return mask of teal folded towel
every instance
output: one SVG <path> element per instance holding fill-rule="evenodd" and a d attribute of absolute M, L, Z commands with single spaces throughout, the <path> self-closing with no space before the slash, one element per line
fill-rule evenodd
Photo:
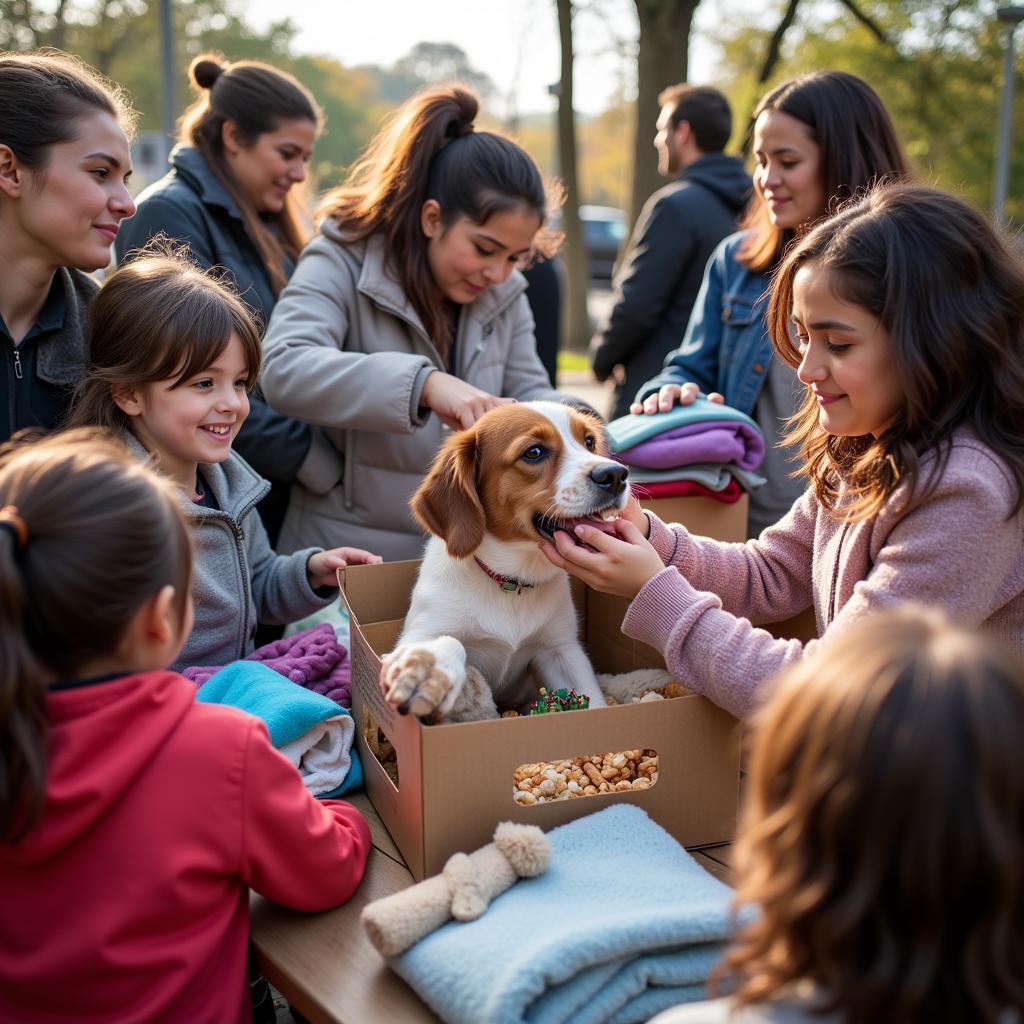
<path fill-rule="evenodd" d="M 450 922 L 389 963 L 448 1024 L 629 1024 L 642 1021 L 670 1006 L 707 997 L 706 981 L 731 931 L 730 903 L 733 891 L 701 868 L 676 840 L 634 805 L 618 804 L 548 832 L 553 854 L 547 872 L 536 878 L 518 881 L 473 922 Z"/>
<path fill-rule="evenodd" d="M 671 410 L 650 415 L 628 415 L 612 420 L 606 427 L 613 453 L 621 452 L 653 437 L 674 429 L 703 421 L 728 420 L 742 423 L 760 432 L 758 425 L 746 414 L 730 406 L 714 403 L 703 397 L 698 397 L 693 403 L 686 405 L 676 405 Z"/>
<path fill-rule="evenodd" d="M 272 744 L 295 764 L 307 787 L 316 797 L 331 798 L 362 785 L 361 766 L 354 745 L 354 723 L 348 711 L 332 700 L 292 682 L 262 663 L 250 661 L 238 661 L 228 665 L 210 677 L 197 691 L 197 701 L 229 705 L 248 712 L 262 719 L 267 726 Z"/>
<path fill-rule="evenodd" d="M 696 463 L 675 469 L 663 470 L 654 470 L 631 467 L 629 473 L 630 484 L 637 484 L 680 481 L 686 480 L 699 483 L 715 491 L 724 490 L 734 478 L 744 490 L 751 491 L 766 483 L 766 479 L 755 472 L 743 469 L 735 464 Z"/>

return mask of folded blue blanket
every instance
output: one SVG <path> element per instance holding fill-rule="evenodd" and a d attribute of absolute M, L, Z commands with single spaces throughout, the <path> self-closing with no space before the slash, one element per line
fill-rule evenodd
<path fill-rule="evenodd" d="M 743 489 L 749 491 L 763 485 L 767 479 L 754 472 L 745 470 L 734 464 L 699 463 L 675 469 L 665 470 L 655 470 L 630 467 L 629 480 L 631 484 L 655 483 L 688 480 L 700 483 L 712 490 L 724 490 L 734 478 Z"/>
<path fill-rule="evenodd" d="M 700 422 L 731 421 L 741 423 L 760 433 L 760 428 L 748 415 L 730 406 L 721 405 L 699 396 L 692 404 L 674 406 L 670 411 L 649 415 L 629 415 L 617 418 L 606 424 L 612 452 L 621 452 L 653 437 L 677 428 Z"/>
<path fill-rule="evenodd" d="M 291 759 L 317 797 L 331 798 L 362 785 L 361 766 L 353 744 L 354 724 L 348 711 L 329 698 L 297 685 L 264 664 L 253 661 L 238 661 L 227 665 L 209 678 L 197 691 L 196 701 L 230 705 L 262 718 L 267 726 L 272 745 Z M 322 723 L 334 718 L 345 719 L 322 728 Z"/>
<path fill-rule="evenodd" d="M 448 1024 L 632 1024 L 676 1004 L 706 997 L 705 982 L 731 929 L 730 903 L 732 891 L 700 867 L 672 837 L 634 805 L 618 804 L 548 832 L 553 854 L 547 872 L 536 878 L 517 882 L 473 922 L 450 922 L 389 963 Z"/>

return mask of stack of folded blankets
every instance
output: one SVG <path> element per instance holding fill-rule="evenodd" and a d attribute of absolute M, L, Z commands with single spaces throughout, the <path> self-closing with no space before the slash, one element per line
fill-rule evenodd
<path fill-rule="evenodd" d="M 715 403 L 701 397 L 689 405 L 678 405 L 669 411 L 652 415 L 630 415 L 611 421 L 607 428 L 614 457 L 630 467 L 629 481 L 639 497 L 658 498 L 688 496 L 704 496 L 728 503 L 737 501 L 741 495 L 763 484 L 765 479 L 754 472 L 762 463 L 766 451 L 762 431 L 749 416 L 731 407 Z"/>
<path fill-rule="evenodd" d="M 269 731 L 272 744 L 295 765 L 307 788 L 317 797 L 335 797 L 362 784 L 361 766 L 353 746 L 355 728 L 350 713 L 351 668 L 347 649 L 338 642 L 332 625 L 322 624 L 254 650 L 247 658 L 224 666 L 192 666 L 181 672 L 198 686 L 198 701 L 231 705 L 263 719 Z"/>
<path fill-rule="evenodd" d="M 706 982 L 732 930 L 731 890 L 700 867 L 675 840 L 636 806 L 621 803 L 549 831 L 550 862 L 543 875 L 517 881 L 475 920 L 448 922 L 387 963 L 449 1024 L 636 1024 L 677 1003 L 707 998 Z"/>
<path fill-rule="evenodd" d="M 245 660 L 264 664 L 282 676 L 307 689 L 325 696 L 344 708 L 351 708 L 351 667 L 347 649 L 337 639 L 335 630 L 330 624 L 321 624 L 274 641 L 253 651 Z M 201 686 L 224 666 L 194 666 L 185 668 L 181 674 Z"/>

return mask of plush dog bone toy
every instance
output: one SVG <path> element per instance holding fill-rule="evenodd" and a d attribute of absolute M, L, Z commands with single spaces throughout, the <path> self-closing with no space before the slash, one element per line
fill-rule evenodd
<path fill-rule="evenodd" d="M 490 902 L 521 878 L 535 877 L 546 871 L 551 855 L 550 844 L 542 830 L 535 826 L 504 822 L 496 828 L 493 842 L 470 854 L 458 853 L 449 858 L 442 872 L 404 890 L 368 904 L 361 913 L 361 921 L 372 943 L 385 958 L 397 956 L 452 918 L 461 921 L 472 921 L 484 912 Z"/>

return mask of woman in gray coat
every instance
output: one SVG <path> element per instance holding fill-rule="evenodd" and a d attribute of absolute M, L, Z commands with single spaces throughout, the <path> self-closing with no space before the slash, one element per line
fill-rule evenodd
<path fill-rule="evenodd" d="M 326 197 L 320 234 L 304 250 L 290 282 L 279 297 L 264 340 L 263 392 L 276 409 L 322 428 L 339 458 L 315 483 L 294 488 L 279 547 L 286 551 L 343 537 L 393 559 L 419 557 L 424 538 L 408 512 L 408 500 L 428 468 L 446 429 L 465 429 L 487 410 L 508 401 L 562 397 L 553 391 L 536 352 L 533 320 L 517 265 L 551 244 L 542 234 L 547 203 L 543 181 L 532 159 L 515 144 L 492 133 L 474 131 L 478 100 L 461 87 L 445 86 L 425 90 L 408 101 L 375 139 L 345 184 Z"/>

